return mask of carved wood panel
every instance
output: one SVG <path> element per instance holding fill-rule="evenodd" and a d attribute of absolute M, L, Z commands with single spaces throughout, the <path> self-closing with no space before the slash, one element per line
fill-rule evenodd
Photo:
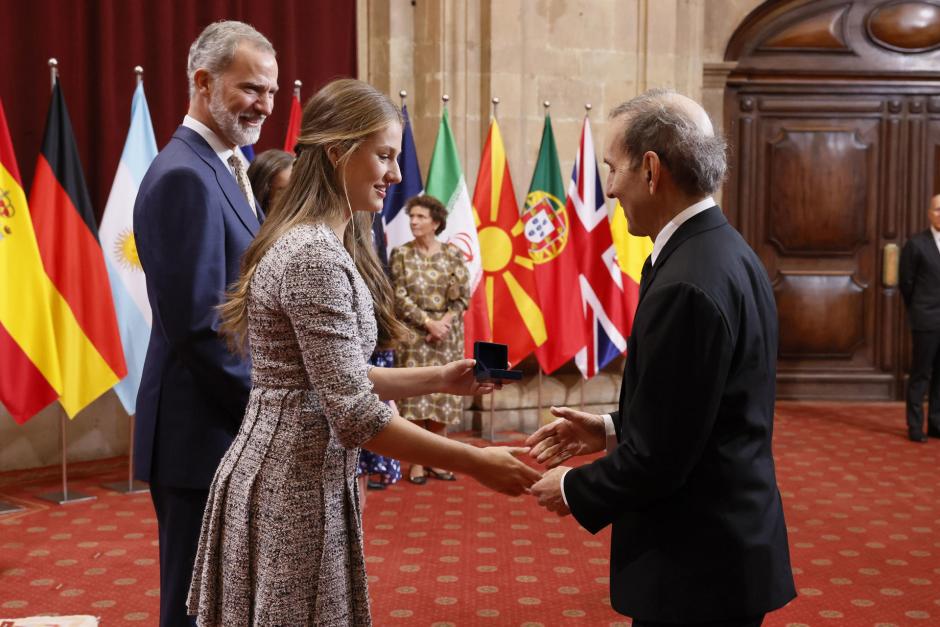
<path fill-rule="evenodd" d="M 910 360 L 909 333 L 898 291 L 882 274 L 885 245 L 902 246 L 910 235 L 926 227 L 926 204 L 931 194 L 940 193 L 940 4 L 940 0 L 781 0 L 760 5 L 739 27 L 728 46 L 725 61 L 737 63 L 729 75 L 725 101 L 725 128 L 733 156 L 723 198 L 728 216 L 763 259 L 773 283 L 780 319 L 779 394 L 791 398 L 889 399 L 901 397 Z"/>

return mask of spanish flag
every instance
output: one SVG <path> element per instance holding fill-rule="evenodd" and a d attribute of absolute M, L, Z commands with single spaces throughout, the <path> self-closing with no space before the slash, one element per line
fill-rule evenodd
<path fill-rule="evenodd" d="M 473 211 L 478 233 L 484 277 L 472 295 L 470 307 L 465 320 L 467 339 L 488 340 L 508 345 L 510 364 L 517 364 L 548 340 L 545 320 L 538 303 L 533 262 L 531 258 L 513 187 L 499 126 L 494 118 L 484 149 L 473 198 Z"/>
<path fill-rule="evenodd" d="M 67 308 L 43 268 L 3 108 L 0 101 L 0 400 L 16 421 L 22 424 L 56 399 L 61 388 L 60 369 L 51 312 L 56 305 Z"/>
<path fill-rule="evenodd" d="M 72 417 L 124 377 L 127 372 L 106 267 L 70 121 L 60 86 L 57 82 L 53 90 L 41 152 L 38 158 L 29 202 L 39 251 L 45 271 L 61 298 L 51 310 L 55 334 L 61 380 L 60 401 L 67 414 Z M 34 362 L 43 359 L 42 355 L 29 353 Z"/>

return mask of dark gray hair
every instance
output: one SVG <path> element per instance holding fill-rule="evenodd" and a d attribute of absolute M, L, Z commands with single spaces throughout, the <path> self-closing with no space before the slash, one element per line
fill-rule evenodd
<path fill-rule="evenodd" d="M 218 77 L 230 64 L 235 54 L 238 44 L 246 40 L 260 50 L 275 55 L 275 50 L 267 38 L 250 25 L 237 21 L 220 21 L 211 24 L 204 29 L 190 47 L 187 65 L 187 74 L 191 99 L 195 96 L 194 74 L 199 69 L 206 69 L 214 77 Z"/>
<path fill-rule="evenodd" d="M 723 137 L 709 132 L 693 120 L 685 110 L 672 99 L 678 94 L 671 90 L 658 88 L 647 91 L 616 107 L 610 114 L 611 119 L 627 115 L 627 123 L 622 140 L 622 147 L 629 158 L 631 169 L 638 168 L 646 151 L 655 152 L 678 186 L 687 195 L 700 196 L 712 194 L 720 187 L 726 172 L 726 143 Z"/>

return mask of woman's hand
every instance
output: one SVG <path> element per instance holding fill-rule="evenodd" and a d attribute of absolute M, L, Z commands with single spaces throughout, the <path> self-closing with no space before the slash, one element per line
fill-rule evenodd
<path fill-rule="evenodd" d="M 429 317 L 428 318 L 424 325 L 428 332 L 426 339 L 429 343 L 435 343 L 444 340 L 450 332 L 450 323 L 443 320 L 435 320 Z"/>
<path fill-rule="evenodd" d="M 500 493 L 515 496 L 526 492 L 528 488 L 541 478 L 541 474 L 515 457 L 514 455 L 527 453 L 529 449 L 522 447 L 507 447 L 496 446 L 484 448 L 480 450 L 481 463 L 471 472 L 472 477 L 485 486 Z"/>
<path fill-rule="evenodd" d="M 495 389 L 499 389 L 503 386 L 501 382 L 489 382 L 481 383 L 474 378 L 475 359 L 462 359 L 440 366 L 440 376 L 441 382 L 438 392 L 443 393 L 466 396 L 491 393 Z"/>

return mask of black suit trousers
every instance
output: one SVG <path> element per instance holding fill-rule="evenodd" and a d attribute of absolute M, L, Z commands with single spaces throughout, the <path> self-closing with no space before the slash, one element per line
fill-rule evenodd
<path fill-rule="evenodd" d="M 912 331 L 912 362 L 907 394 L 907 425 L 910 433 L 923 433 L 924 426 L 923 401 L 929 385 L 928 423 L 932 430 L 940 430 L 940 331 Z"/>
<path fill-rule="evenodd" d="M 665 623 L 650 621 L 646 621 L 639 619 L 634 619 L 632 623 L 632 627 L 760 627 L 765 616 L 763 613 L 761 616 L 742 619 L 733 619 L 716 621 L 704 623 L 685 624 L 669 623 Z"/>
<path fill-rule="evenodd" d="M 188 616 L 186 603 L 192 576 L 204 511 L 208 498 L 208 489 L 176 488 L 150 484 L 151 496 L 157 515 L 159 538 L 160 570 L 160 627 L 196 627 L 196 618 Z"/>

